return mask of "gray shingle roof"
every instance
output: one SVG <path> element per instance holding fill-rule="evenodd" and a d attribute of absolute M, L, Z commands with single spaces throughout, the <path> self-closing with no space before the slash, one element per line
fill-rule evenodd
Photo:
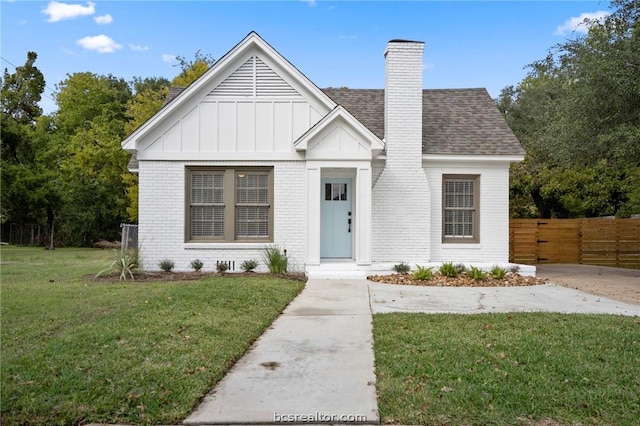
<path fill-rule="evenodd" d="M 423 154 L 489 155 L 524 155 L 524 150 L 495 105 L 486 89 L 432 89 L 423 91 Z M 346 109 L 381 139 L 384 137 L 384 89 L 337 89 L 331 88 L 322 90 L 336 102 Z"/>

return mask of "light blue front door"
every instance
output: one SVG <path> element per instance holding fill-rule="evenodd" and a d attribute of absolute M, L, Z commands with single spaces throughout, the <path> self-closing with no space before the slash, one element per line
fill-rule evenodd
<path fill-rule="evenodd" d="M 352 180 L 348 178 L 328 178 L 322 179 L 321 204 L 321 249 L 320 253 L 322 258 L 352 258 L 352 235 L 354 225 L 352 211 Z"/>

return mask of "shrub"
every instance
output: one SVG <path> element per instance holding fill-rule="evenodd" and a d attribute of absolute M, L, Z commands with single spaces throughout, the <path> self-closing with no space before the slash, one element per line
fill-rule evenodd
<path fill-rule="evenodd" d="M 486 274 L 482 269 L 472 266 L 466 271 L 466 272 L 469 277 L 476 281 L 480 281 L 485 278 Z"/>
<path fill-rule="evenodd" d="M 133 280 L 135 280 L 133 273 L 139 266 L 139 255 L 137 250 L 132 251 L 130 252 L 118 250 L 114 250 L 115 256 L 114 260 L 108 264 L 105 268 L 98 273 L 95 277 L 110 273 L 118 273 L 120 281 L 124 280 L 126 281 L 128 276 Z"/>
<path fill-rule="evenodd" d="M 424 281 L 429 280 L 433 277 L 432 268 L 433 267 L 423 267 L 419 265 L 416 265 L 417 269 L 417 271 L 413 272 L 412 276 L 416 280 Z"/>
<path fill-rule="evenodd" d="M 175 266 L 175 265 L 173 261 L 169 259 L 164 259 L 159 262 L 159 266 L 163 271 L 167 272 L 171 272 Z"/>
<path fill-rule="evenodd" d="M 460 274 L 466 272 L 466 268 L 464 264 L 460 263 L 459 263 L 455 265 L 456 270 L 457 268 L 458 274 Z"/>
<path fill-rule="evenodd" d="M 190 265 L 193 270 L 194 268 L 194 271 L 198 272 L 201 270 L 204 265 L 203 264 L 199 259 L 194 259 L 196 260 L 192 261 Z"/>
<path fill-rule="evenodd" d="M 252 260 L 247 260 L 243 261 L 241 265 L 241 269 L 246 272 L 253 272 L 254 269 L 258 267 L 258 261 L 254 259 L 250 259 Z"/>
<path fill-rule="evenodd" d="M 451 262 L 447 262 L 440 265 L 439 269 L 439 273 L 444 276 L 454 278 L 458 276 L 460 272 L 459 268 Z"/>
<path fill-rule="evenodd" d="M 229 264 L 226 262 L 222 261 L 218 261 L 216 265 L 216 269 L 218 273 L 223 274 L 229 269 Z"/>
<path fill-rule="evenodd" d="M 394 265 L 393 268 L 394 271 L 400 274 L 408 274 L 410 271 L 410 266 L 404 262 L 401 262 L 401 263 Z"/>
<path fill-rule="evenodd" d="M 516 265 L 512 265 L 509 269 L 510 272 L 515 275 L 516 273 L 517 275 L 520 271 L 520 266 Z"/>
<path fill-rule="evenodd" d="M 262 255 L 263 261 L 271 273 L 276 274 L 282 274 L 287 272 L 288 259 L 287 258 L 286 253 L 281 252 L 280 248 L 276 244 L 271 246 L 266 246 L 263 251 Z"/>
<path fill-rule="evenodd" d="M 490 271 L 491 276 L 495 279 L 503 279 L 506 275 L 508 271 L 504 268 L 502 268 L 498 265 L 494 265 Z"/>

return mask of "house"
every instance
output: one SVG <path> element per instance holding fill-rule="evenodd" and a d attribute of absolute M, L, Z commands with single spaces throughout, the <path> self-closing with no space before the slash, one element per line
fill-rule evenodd
<path fill-rule="evenodd" d="M 385 48 L 385 88 L 372 90 L 320 89 L 253 31 L 185 90 L 172 90 L 170 102 L 122 142 L 122 148 L 136 155 L 139 178 L 139 234 L 143 267 L 152 271 L 163 258 L 174 260 L 177 270 L 188 270 L 190 262 L 199 258 L 211 270 L 218 261 L 229 262 L 234 270 L 246 259 L 260 259 L 265 246 L 274 244 L 285 250 L 293 269 L 310 271 L 342 267 L 354 271 L 367 271 L 401 262 L 424 264 L 445 261 L 492 264 L 508 263 L 508 196 L 509 164 L 524 159 L 524 151 L 485 89 L 423 90 L 423 42 L 391 40 Z"/>

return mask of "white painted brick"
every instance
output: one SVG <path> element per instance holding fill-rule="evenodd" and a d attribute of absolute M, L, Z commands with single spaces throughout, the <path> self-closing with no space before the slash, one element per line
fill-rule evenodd
<path fill-rule="evenodd" d="M 261 260 L 263 245 L 247 244 L 249 248 L 227 245 L 233 248 L 225 248 L 223 244 L 208 245 L 199 243 L 193 248 L 185 248 L 185 167 L 189 165 L 212 166 L 240 166 L 244 165 L 274 166 L 274 243 L 286 250 L 291 265 L 290 270 L 303 270 L 306 253 L 306 180 L 305 163 L 300 161 L 252 162 L 224 162 L 140 161 L 139 183 L 140 187 L 139 214 L 139 236 L 142 265 L 145 270 L 158 270 L 160 261 L 165 258 L 174 261 L 176 271 L 190 270 L 190 263 L 197 258 L 204 262 L 204 270 L 211 271 L 215 270 L 217 261 L 235 261 L 237 271 L 244 260 L 253 259 Z"/>

